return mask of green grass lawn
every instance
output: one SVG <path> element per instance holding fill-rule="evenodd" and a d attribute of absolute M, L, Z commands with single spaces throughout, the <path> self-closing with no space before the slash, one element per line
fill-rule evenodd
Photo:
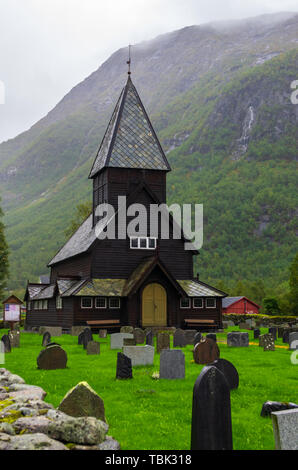
<path fill-rule="evenodd" d="M 6 355 L 5 368 L 23 377 L 27 383 L 40 386 L 47 392 L 46 401 L 57 407 L 68 390 L 81 381 L 87 381 L 90 385 L 104 400 L 107 420 L 110 426 L 109 434 L 119 441 L 123 450 L 189 450 L 190 446 L 192 399 L 192 392 L 195 381 L 203 367 L 193 363 L 192 346 L 184 348 L 186 364 L 186 380 L 155 380 L 151 378 L 152 373 L 159 370 L 159 355 L 155 355 L 154 367 L 134 367 L 133 372 L 133 380 L 115 380 L 117 351 L 110 350 L 109 340 L 95 338 L 101 343 L 101 354 L 97 356 L 88 356 L 82 346 L 78 346 L 76 337 L 65 335 L 51 340 L 58 342 L 66 350 L 68 357 L 68 366 L 66 370 L 44 371 L 37 369 L 36 359 L 41 349 L 42 336 L 25 333 L 21 335 L 21 347 Z M 231 392 L 231 400 L 234 450 L 274 450 L 274 442 L 271 419 L 260 417 L 262 405 L 266 400 L 298 402 L 298 365 L 293 365 L 290 360 L 291 352 L 284 348 L 278 348 L 273 352 L 264 352 L 262 348 L 252 345 L 248 348 L 230 348 L 219 342 L 220 355 L 234 364 L 238 371 L 240 379 L 239 388 Z M 226 333 L 217 335 L 219 341 L 226 339 Z M 275 344 L 285 346 L 280 339 Z M 252 332 L 249 332 L 251 341 L 253 342 Z"/>

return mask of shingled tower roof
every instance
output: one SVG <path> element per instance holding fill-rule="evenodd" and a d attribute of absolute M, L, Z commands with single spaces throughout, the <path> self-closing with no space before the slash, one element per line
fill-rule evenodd
<path fill-rule="evenodd" d="M 100 170 L 106 167 L 129 168 L 171 171 L 171 169 L 140 98 L 129 76 L 126 85 L 123 89 L 112 116 L 93 165 L 89 178 L 94 178 Z"/>

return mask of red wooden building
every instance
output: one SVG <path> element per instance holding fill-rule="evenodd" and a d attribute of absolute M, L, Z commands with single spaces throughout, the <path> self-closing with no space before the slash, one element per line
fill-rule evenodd
<path fill-rule="evenodd" d="M 246 297 L 244 296 L 240 296 L 238 297 L 227 297 L 223 299 L 222 303 L 223 313 L 246 314 L 258 314 L 261 307 L 257 304 Z"/>
<path fill-rule="evenodd" d="M 142 326 L 217 328 L 222 326 L 222 299 L 225 293 L 198 280 L 193 273 L 193 257 L 199 254 L 195 249 L 185 250 L 185 238 L 176 239 L 173 235 L 174 223 L 172 217 L 170 238 L 152 237 L 148 226 L 140 236 L 111 239 L 100 239 L 99 235 L 115 222 L 117 229 L 122 223 L 117 214 L 104 222 L 97 217 L 96 208 L 105 203 L 117 208 L 118 196 L 126 196 L 127 206 L 137 203 L 142 204 L 150 212 L 150 205 L 166 203 L 166 176 L 171 169 L 140 98 L 130 76 L 120 96 L 96 157 L 89 177 L 93 184 L 93 211 L 76 232 L 50 261 L 51 274 L 49 282 L 42 284 L 28 283 L 26 295 L 27 307 L 26 323 L 28 327 L 59 325 L 66 331 L 75 325 L 87 325 L 118 328 L 123 325 Z"/>

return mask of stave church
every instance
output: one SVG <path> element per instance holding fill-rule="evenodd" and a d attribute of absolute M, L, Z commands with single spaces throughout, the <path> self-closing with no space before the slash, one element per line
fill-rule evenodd
<path fill-rule="evenodd" d="M 152 204 L 166 204 L 166 188 L 167 176 L 171 168 L 129 73 L 127 81 L 121 93 L 101 143 L 89 176 L 93 183 L 93 209 L 91 214 L 58 252 L 49 263 L 50 278 L 47 283 L 28 283 L 25 296 L 27 306 L 26 327 L 59 326 L 67 333 L 74 326 L 89 326 L 95 329 L 107 328 L 117 332 L 124 325 L 136 327 L 173 327 L 203 329 L 222 328 L 222 300 L 227 294 L 201 281 L 193 272 L 193 258 L 198 255 L 197 249 L 185 250 L 185 236 L 177 240 L 172 229 L 168 240 L 158 236 L 152 237 L 150 232 L 140 232 L 139 236 L 115 238 L 97 236 L 108 229 L 110 223 L 119 228 L 120 221 L 117 212 L 118 196 L 126 197 L 127 205 L 141 204 L 150 210 Z M 109 219 L 98 216 L 97 209 L 102 204 L 108 204 L 116 208 L 115 215 Z M 170 225 L 175 226 L 170 216 Z"/>

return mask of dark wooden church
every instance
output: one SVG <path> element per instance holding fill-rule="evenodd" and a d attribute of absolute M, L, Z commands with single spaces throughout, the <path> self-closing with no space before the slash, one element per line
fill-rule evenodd
<path fill-rule="evenodd" d="M 66 331 L 76 325 L 89 325 L 95 328 L 112 328 L 116 331 L 123 325 L 146 327 L 217 328 L 222 326 L 222 299 L 226 294 L 200 281 L 193 273 L 193 257 L 199 253 L 195 250 L 185 250 L 185 238 L 175 239 L 171 230 L 169 239 L 151 238 L 149 231 L 137 237 L 109 239 L 98 239 L 96 225 L 101 223 L 95 212 L 99 204 L 108 203 L 117 209 L 119 196 L 127 196 L 127 206 L 138 202 L 149 208 L 151 204 L 166 203 L 166 176 L 171 169 L 135 87 L 129 75 L 127 82 L 120 96 L 106 131 L 89 176 L 93 181 L 93 212 L 47 265 L 52 269 L 49 284 L 28 284 L 25 297 L 27 304 L 26 327 L 47 326 L 60 326 Z M 108 221 L 102 229 L 107 230 Z M 116 219 L 116 227 L 121 222 Z"/>

